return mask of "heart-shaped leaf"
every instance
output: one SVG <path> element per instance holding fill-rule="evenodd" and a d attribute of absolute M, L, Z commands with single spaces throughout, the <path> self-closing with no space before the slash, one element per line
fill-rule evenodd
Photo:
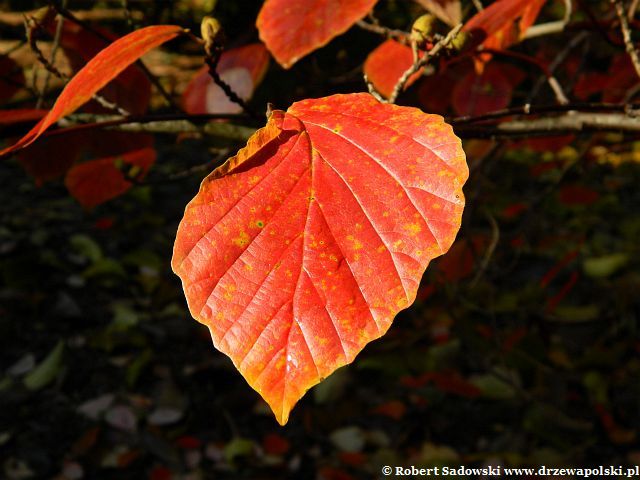
<path fill-rule="evenodd" d="M 257 21 L 257 27 L 261 38 L 278 63 L 285 68 L 289 68 L 302 57 L 326 44 L 335 37 L 345 32 L 357 21 L 361 19 L 371 11 L 377 0 L 266 0 L 259 14 Z"/>
<path fill-rule="evenodd" d="M 215 347 L 228 355 L 251 386 L 268 402 L 281 425 L 286 423 L 291 409 L 308 389 L 340 367 L 351 362 L 367 343 L 385 334 L 396 314 L 414 301 L 419 282 L 429 261 L 447 251 L 459 230 L 464 201 L 461 188 L 469 174 L 459 139 L 440 116 L 426 114 L 417 109 L 379 103 L 368 94 L 349 94 L 296 102 L 286 112 L 274 111 L 265 128 L 259 130 L 242 150 L 204 180 L 197 196 L 188 204 L 177 234 L 171 266 L 181 278 L 191 314 L 210 329 Z"/>

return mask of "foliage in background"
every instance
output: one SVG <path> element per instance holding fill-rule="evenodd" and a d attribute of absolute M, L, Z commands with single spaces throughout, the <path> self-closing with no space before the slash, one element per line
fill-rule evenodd
<path fill-rule="evenodd" d="M 8 478 L 369 478 L 378 476 L 382 465 L 572 465 L 640 463 L 637 438 L 640 427 L 639 395 L 638 266 L 640 153 L 634 109 L 639 84 L 633 59 L 627 52 L 619 7 L 623 7 L 632 47 L 636 41 L 636 2 L 572 2 L 544 2 L 537 16 L 522 10 L 495 16 L 500 1 L 486 4 L 482 17 L 500 34 L 490 43 L 473 36 L 472 49 L 484 42 L 482 55 L 449 52 L 426 65 L 423 77 L 413 76 L 398 93 L 398 103 L 445 115 L 464 141 L 471 172 L 465 192 L 469 204 L 457 243 L 424 277 L 415 306 L 399 315 L 384 341 L 371 344 L 353 366 L 338 371 L 305 398 L 285 429 L 275 426 L 263 402 L 249 390 L 226 358 L 211 351 L 209 333 L 190 320 L 177 279 L 170 272 L 171 246 L 182 211 L 204 175 L 237 149 L 262 121 L 243 114 L 226 123 L 192 116 L 183 124 L 188 86 L 202 67 L 202 47 L 183 37 L 143 58 L 151 78 L 138 65 L 120 89 L 117 82 L 59 128 L 76 131 L 46 135 L 1 166 L 2 204 L 0 227 L 0 451 L 2 474 Z M 38 2 L 1 2 L 2 68 L 0 125 L 5 139 L 18 138 L 47 113 L 69 76 L 97 52 L 92 43 L 107 42 L 146 25 L 174 24 L 198 32 L 200 19 L 211 12 L 211 2 L 194 0 L 177 2 L 143 1 L 113 2 L 69 2 L 65 22 L 27 26 L 35 41 L 26 41 L 21 10 L 44 6 Z M 361 73 L 376 59 L 382 70 L 368 72 L 373 88 L 386 97 L 394 92 L 375 78 L 378 73 L 405 72 L 412 66 L 411 25 L 428 8 L 440 19 L 433 27 L 442 37 L 460 20 L 468 32 L 479 2 L 435 2 L 387 1 L 377 2 L 374 14 L 285 70 L 275 65 L 234 63 L 223 77 L 260 116 L 268 101 L 283 109 L 296 100 L 366 90 Z M 228 52 L 259 41 L 255 23 L 262 2 L 219 2 L 214 15 L 226 29 Z M 123 111 L 142 117 L 148 128 L 112 132 L 80 124 L 120 120 Z M 220 113 L 231 119 L 219 92 L 197 94 Z M 61 74 L 48 73 L 36 52 Z M 65 192 L 65 187 L 88 208 L 84 209 Z"/>

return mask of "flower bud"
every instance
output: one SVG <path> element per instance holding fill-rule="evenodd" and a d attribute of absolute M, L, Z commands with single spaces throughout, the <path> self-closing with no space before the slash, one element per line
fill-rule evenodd
<path fill-rule="evenodd" d="M 430 14 L 424 14 L 416 19 L 413 24 L 411 30 L 411 40 L 417 43 L 422 43 L 429 39 L 432 35 L 436 21 L 436 17 Z"/>

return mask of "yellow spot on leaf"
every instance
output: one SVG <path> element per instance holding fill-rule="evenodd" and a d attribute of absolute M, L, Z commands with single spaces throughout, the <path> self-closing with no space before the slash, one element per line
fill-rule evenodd
<path fill-rule="evenodd" d="M 240 232 L 239 236 L 233 239 L 233 243 L 241 248 L 249 243 L 249 235 L 245 232 Z"/>
<path fill-rule="evenodd" d="M 411 236 L 415 236 L 419 233 L 420 233 L 422 229 L 418 223 L 412 223 L 410 224 L 405 224 L 403 228 L 407 231 L 408 231 Z"/>
<path fill-rule="evenodd" d="M 348 235 L 350 236 L 347 236 L 347 240 L 351 241 L 353 245 L 352 245 L 354 250 L 357 250 L 362 249 L 363 246 L 361 242 L 352 235 Z"/>

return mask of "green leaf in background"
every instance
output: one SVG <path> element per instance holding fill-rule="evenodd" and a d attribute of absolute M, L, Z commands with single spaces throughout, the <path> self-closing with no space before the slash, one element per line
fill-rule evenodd
<path fill-rule="evenodd" d="M 54 380 L 61 371 L 64 348 L 64 343 L 61 339 L 43 361 L 24 378 L 24 384 L 27 389 L 34 391 L 38 390 L 46 386 Z"/>

